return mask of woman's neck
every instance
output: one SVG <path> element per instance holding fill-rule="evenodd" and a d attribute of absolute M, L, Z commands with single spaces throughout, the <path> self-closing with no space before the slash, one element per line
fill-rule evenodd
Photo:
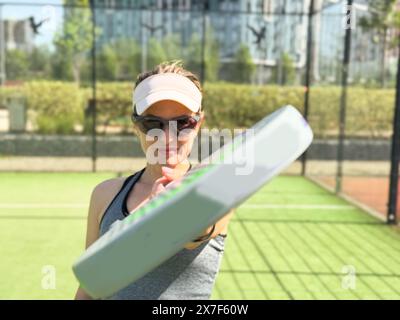
<path fill-rule="evenodd" d="M 158 164 L 147 164 L 145 169 L 140 180 L 144 183 L 147 184 L 153 184 L 156 180 L 162 176 L 162 170 L 161 172 L 162 165 Z M 171 168 L 177 176 L 181 176 L 185 174 L 189 169 L 191 165 L 189 161 L 184 161 Z"/>

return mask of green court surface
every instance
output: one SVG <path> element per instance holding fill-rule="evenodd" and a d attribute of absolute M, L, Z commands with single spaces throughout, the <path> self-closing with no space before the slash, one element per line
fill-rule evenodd
<path fill-rule="evenodd" d="M 400 299 L 400 233 L 398 229 L 390 227 L 324 190 L 305 178 L 293 176 L 281 176 L 265 187 L 238 208 L 230 225 L 221 267 L 212 296 L 213 299 Z M 111 174 L 69 173 L 0 173 L 0 241 L 1 245 L 0 282 L 0 299 L 72 299 L 78 285 L 71 271 L 71 265 L 84 249 L 87 209 L 92 188 L 98 183 L 115 175 Z"/>

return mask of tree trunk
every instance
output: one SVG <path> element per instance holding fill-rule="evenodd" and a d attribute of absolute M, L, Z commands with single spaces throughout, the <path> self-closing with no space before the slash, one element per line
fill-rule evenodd
<path fill-rule="evenodd" d="M 77 85 L 80 86 L 80 72 L 82 64 L 81 59 L 79 56 L 75 55 L 73 59 L 72 68 L 74 80 Z"/>
<path fill-rule="evenodd" d="M 388 30 L 386 27 L 383 31 L 382 48 L 381 67 L 381 87 L 384 88 L 386 87 L 386 56 L 387 38 L 387 34 Z"/>

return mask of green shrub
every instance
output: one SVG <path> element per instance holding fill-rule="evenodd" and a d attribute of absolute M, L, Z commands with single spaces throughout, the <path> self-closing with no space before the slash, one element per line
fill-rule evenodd
<path fill-rule="evenodd" d="M 206 125 L 210 127 L 226 127 L 230 128 L 241 127 L 249 127 L 264 116 L 273 111 L 279 106 L 285 104 L 292 104 L 296 106 L 300 106 L 300 96 L 299 88 L 294 88 L 291 90 L 274 86 L 254 86 L 238 84 L 218 83 L 213 84 L 206 84 L 204 88 L 203 104 L 206 114 Z"/>
<path fill-rule="evenodd" d="M 97 112 L 97 123 L 106 126 L 112 124 L 121 124 L 120 118 L 130 119 L 132 108 L 132 97 L 133 83 L 127 82 L 112 82 L 110 83 L 98 83 L 96 95 L 98 102 L 96 106 Z M 123 130 L 126 131 L 130 125 L 130 121 L 123 123 Z"/>
<path fill-rule="evenodd" d="M 296 86 L 279 86 L 273 85 L 259 86 L 221 82 L 204 84 L 203 104 L 206 116 L 205 126 L 211 128 L 239 128 L 248 127 L 283 105 L 291 104 L 304 113 L 304 87 Z M 90 119 L 83 120 L 83 116 L 88 100 L 92 95 L 92 88 L 78 88 L 74 83 L 43 81 L 28 82 L 21 88 L 0 88 L 0 100 L 13 94 L 24 94 L 27 98 L 28 110 L 35 113 L 39 133 L 72 133 L 75 124 L 83 124 L 86 128 L 85 132 L 91 132 Z M 394 89 L 378 89 L 358 87 L 349 87 L 346 114 L 346 135 L 351 136 L 359 135 L 371 137 L 386 136 L 391 133 L 395 93 Z M 132 108 L 132 96 L 133 82 L 97 83 L 97 121 L 99 125 L 117 125 L 122 126 L 124 133 L 131 128 L 130 116 Z M 314 86 L 310 90 L 309 122 L 317 137 L 328 137 L 337 134 L 338 130 L 341 88 L 333 86 Z"/>
<path fill-rule="evenodd" d="M 37 123 L 39 133 L 48 134 L 69 134 L 74 132 L 74 128 L 75 120 L 73 117 L 67 116 L 56 116 L 52 117 L 44 115 L 41 116 L 36 119 Z"/>
<path fill-rule="evenodd" d="M 350 87 L 348 97 L 348 106 L 346 126 L 346 132 L 351 135 L 360 134 L 371 137 L 376 137 L 384 135 L 391 136 L 394 113 L 395 97 L 395 90 L 391 89 L 352 88 Z"/>
<path fill-rule="evenodd" d="M 294 86 L 258 86 L 221 83 L 206 84 L 204 88 L 203 104 L 206 112 L 206 125 L 210 127 L 226 127 L 230 128 L 241 127 L 248 127 L 283 105 L 290 104 L 296 107 L 304 113 L 304 87 Z M 351 136 L 366 136 L 371 137 L 386 136 L 391 132 L 395 94 L 394 89 L 376 89 L 357 87 L 349 87 L 348 91 L 346 115 L 346 135 Z M 341 92 L 341 88 L 332 86 L 322 87 L 311 87 L 309 109 L 309 122 L 314 132 L 316 137 L 329 137 L 337 134 L 339 127 L 339 115 Z"/>
<path fill-rule="evenodd" d="M 55 81 L 33 81 L 25 83 L 24 89 L 27 100 L 27 109 L 35 112 L 36 118 L 36 123 L 38 132 L 45 133 L 73 133 L 74 124 L 83 124 L 83 109 L 82 92 L 75 83 L 70 83 Z"/>

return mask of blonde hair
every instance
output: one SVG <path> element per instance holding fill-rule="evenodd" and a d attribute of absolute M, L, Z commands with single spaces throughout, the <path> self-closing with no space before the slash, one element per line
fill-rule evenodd
<path fill-rule="evenodd" d="M 159 64 L 151 70 L 141 73 L 137 76 L 135 84 L 135 88 L 145 79 L 151 76 L 156 74 L 167 73 L 176 73 L 182 75 L 186 77 L 194 83 L 201 93 L 203 93 L 202 87 L 199 79 L 197 75 L 191 72 L 183 67 L 183 60 L 172 60 L 170 61 L 166 61 Z"/>

